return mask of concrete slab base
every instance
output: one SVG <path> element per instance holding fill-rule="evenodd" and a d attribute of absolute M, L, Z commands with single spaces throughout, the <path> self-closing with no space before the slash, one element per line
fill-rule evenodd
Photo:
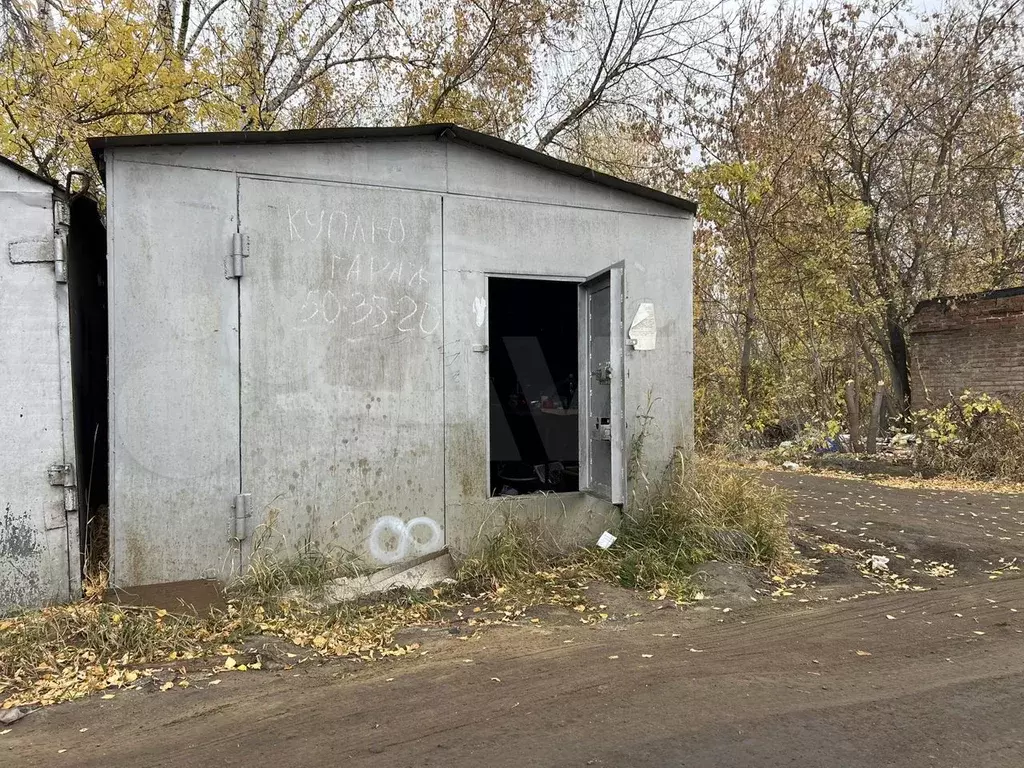
<path fill-rule="evenodd" d="M 455 566 L 448 551 L 443 550 L 411 560 L 396 564 L 370 574 L 339 579 L 327 586 L 325 596 L 328 602 L 342 602 L 400 587 L 416 589 L 428 587 L 452 577 L 455 572 Z"/>

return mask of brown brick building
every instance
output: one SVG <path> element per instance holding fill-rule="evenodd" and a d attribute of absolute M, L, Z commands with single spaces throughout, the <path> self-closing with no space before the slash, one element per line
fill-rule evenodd
<path fill-rule="evenodd" d="M 1003 397 L 1024 391 L 1024 286 L 977 294 L 930 299 L 918 305 L 909 323 L 912 366 L 912 408 L 917 409 L 944 404 L 964 390 Z"/>

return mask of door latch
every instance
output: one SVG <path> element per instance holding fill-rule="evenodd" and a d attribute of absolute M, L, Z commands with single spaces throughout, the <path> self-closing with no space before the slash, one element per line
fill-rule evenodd
<path fill-rule="evenodd" d="M 603 384 L 610 383 L 612 376 L 612 366 L 610 362 L 605 362 L 599 364 L 593 372 L 593 376 L 596 378 L 597 382 Z"/>

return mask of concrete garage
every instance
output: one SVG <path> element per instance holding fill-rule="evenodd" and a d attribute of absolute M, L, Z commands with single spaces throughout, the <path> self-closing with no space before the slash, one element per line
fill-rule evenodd
<path fill-rule="evenodd" d="M 656 475 L 692 440 L 692 203 L 453 125 L 404 128 L 118 137 L 90 141 L 107 190 L 110 329 L 110 578 L 117 587 L 234 576 L 244 569 L 260 526 L 269 526 L 290 549 L 312 542 L 341 547 L 369 569 L 391 567 L 440 551 L 469 552 L 512 516 L 539 519 L 565 544 L 591 541 L 629 506 L 632 459 Z"/>
<path fill-rule="evenodd" d="M 23 607 L 67 600 L 81 593 L 85 522 L 93 511 L 106 502 L 105 389 L 106 320 L 103 281 L 102 226 L 95 201 L 84 195 L 70 193 L 7 158 L 0 157 L 0 438 L 0 615 Z"/>

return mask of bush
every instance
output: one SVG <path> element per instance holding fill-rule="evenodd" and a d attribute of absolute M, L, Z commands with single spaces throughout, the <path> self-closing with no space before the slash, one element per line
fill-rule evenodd
<path fill-rule="evenodd" d="M 951 474 L 966 479 L 996 479 L 1024 481 L 1024 404 L 1020 400 L 1007 404 L 986 394 L 976 395 L 966 391 L 942 408 L 918 411 L 914 414 L 917 439 L 915 466 L 916 470 Z"/>
<path fill-rule="evenodd" d="M 681 461 L 669 486 L 648 504 L 625 519 L 614 549 L 616 577 L 625 586 L 649 589 L 671 584 L 681 586 L 694 566 L 712 560 L 738 562 L 759 567 L 775 568 L 788 560 L 791 551 L 787 530 L 787 497 L 781 490 L 763 485 L 756 478 L 731 470 L 721 463 L 708 459 L 699 459 L 688 469 Z"/>

